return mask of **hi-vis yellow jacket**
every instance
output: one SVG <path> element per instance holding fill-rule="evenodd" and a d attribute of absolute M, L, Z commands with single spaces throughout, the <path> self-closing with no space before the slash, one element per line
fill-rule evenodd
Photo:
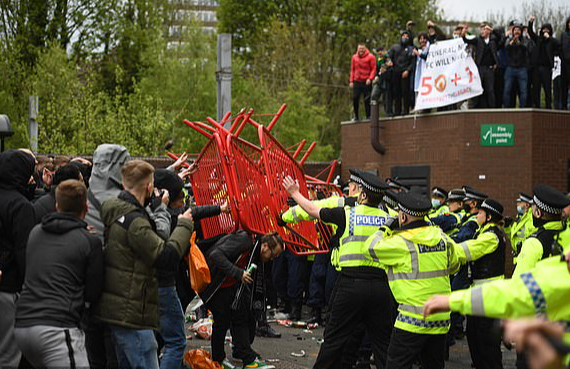
<path fill-rule="evenodd" d="M 441 313 L 430 316 L 426 319 L 423 318 L 423 305 L 432 296 L 438 294 L 448 294 L 450 290 L 450 282 L 449 275 L 457 271 L 460 265 L 457 259 L 455 250 L 456 244 L 438 227 L 422 222 L 418 227 L 414 228 L 395 230 L 391 235 L 389 230 L 382 229 L 370 237 L 364 245 L 363 253 L 387 272 L 389 283 L 394 296 L 399 305 L 399 314 L 396 320 L 395 327 L 409 332 L 424 334 L 444 334 L 449 330 L 450 313 Z"/>

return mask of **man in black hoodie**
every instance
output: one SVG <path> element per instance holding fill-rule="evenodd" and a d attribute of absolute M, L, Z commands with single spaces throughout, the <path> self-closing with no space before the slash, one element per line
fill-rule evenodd
<path fill-rule="evenodd" d="M 528 31 L 531 38 L 535 45 L 530 54 L 530 63 L 532 70 L 532 80 L 531 99 L 533 107 L 540 108 L 541 96 L 541 87 L 545 92 L 545 99 L 546 109 L 551 109 L 552 93 L 552 70 L 554 66 L 554 58 L 559 47 L 558 42 L 553 36 L 553 29 L 550 23 L 543 24 L 538 35 L 534 32 L 534 25 L 535 17 L 531 15 L 528 26 Z"/>
<path fill-rule="evenodd" d="M 570 16 L 566 20 L 564 31 L 561 33 L 560 40 L 560 48 L 559 53 L 561 61 L 561 74 L 562 82 L 561 80 L 562 94 L 562 109 L 567 110 L 570 105 L 568 102 L 569 89 L 570 85 Z"/>
<path fill-rule="evenodd" d="M 79 325 L 85 308 L 98 300 L 103 287 L 103 256 L 102 245 L 99 239 L 88 231 L 84 219 L 87 212 L 87 189 L 81 180 L 67 180 L 60 183 L 55 190 L 56 206 L 57 212 L 46 215 L 41 224 L 34 227 L 29 238 L 26 257 L 27 271 L 21 295 L 17 305 L 14 334 L 17 343 L 27 360 L 35 367 L 89 367 L 85 346 L 85 336 Z"/>
<path fill-rule="evenodd" d="M 505 48 L 508 55 L 508 66 L 505 73 L 505 82 L 503 94 L 503 106 L 511 108 L 515 106 L 511 101 L 511 91 L 515 82 L 518 84 L 519 92 L 519 107 L 523 108 L 526 107 L 527 97 L 527 83 L 528 77 L 527 73 L 528 57 L 529 41 L 522 35 L 522 24 L 515 24 L 512 29 L 512 34 L 505 40 Z"/>
<path fill-rule="evenodd" d="M 412 35 L 409 30 L 401 31 L 401 38 L 400 43 L 393 46 L 388 53 L 389 57 L 393 64 L 393 69 L 392 78 L 390 86 L 392 90 L 392 96 L 395 102 L 395 106 L 394 111 L 395 115 L 408 114 L 411 104 L 411 99 L 412 95 L 411 88 L 410 76 L 414 67 L 415 61 L 413 53 Z M 402 108 L 402 101 L 403 103 L 403 111 Z"/>
<path fill-rule="evenodd" d="M 29 183 L 35 169 L 35 159 L 29 152 L 22 150 L 10 150 L 0 154 L 0 309 L 0 367 L 18 367 L 21 355 L 13 336 L 14 317 L 17 301 L 24 281 L 25 269 L 26 246 L 29 234 L 35 223 L 34 209 L 30 201 L 34 192 L 29 190 Z"/>

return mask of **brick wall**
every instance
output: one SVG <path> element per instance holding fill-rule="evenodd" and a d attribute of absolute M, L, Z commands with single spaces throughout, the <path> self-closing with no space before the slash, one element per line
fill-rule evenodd
<path fill-rule="evenodd" d="M 514 202 L 520 191 L 531 192 L 533 186 L 539 183 L 547 183 L 565 192 L 569 191 L 568 176 L 568 163 L 570 159 L 570 113 L 531 109 L 501 110 L 478 110 L 438 113 L 414 117 L 404 117 L 381 120 L 385 128 L 381 130 L 381 141 L 387 149 L 385 156 L 376 153 L 370 143 L 370 122 L 345 123 L 341 124 L 342 178 L 348 178 L 348 168 L 377 169 L 382 177 L 390 176 L 392 167 L 403 165 L 430 165 L 430 187 L 437 185 L 449 189 L 466 184 L 481 190 L 502 203 L 507 215 L 514 215 L 516 206 Z M 490 123 L 513 123 L 515 146 L 499 147 L 486 147 L 480 145 L 480 125 Z"/>

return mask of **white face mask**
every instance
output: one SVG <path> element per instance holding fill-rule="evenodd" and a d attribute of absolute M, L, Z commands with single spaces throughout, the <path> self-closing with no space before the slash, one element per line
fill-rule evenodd
<path fill-rule="evenodd" d="M 441 201 L 438 199 L 431 199 L 432 207 L 435 209 L 439 208 L 441 205 Z"/>
<path fill-rule="evenodd" d="M 518 207 L 517 205 L 517 212 L 519 215 L 523 215 L 525 212 L 525 211 L 524 207 L 519 205 Z"/>

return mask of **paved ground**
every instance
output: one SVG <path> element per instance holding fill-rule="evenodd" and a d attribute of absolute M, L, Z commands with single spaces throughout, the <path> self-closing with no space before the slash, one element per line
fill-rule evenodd
<path fill-rule="evenodd" d="M 317 356 L 320 345 L 318 340 L 322 339 L 323 328 L 317 328 L 309 333 L 297 328 L 288 328 L 272 323 L 272 327 L 277 331 L 282 333 L 282 338 L 274 339 L 256 337 L 253 347 L 262 357 L 272 364 L 278 369 L 293 369 L 312 368 Z M 450 355 L 450 359 L 446 364 L 446 369 L 468 369 L 472 367 L 466 340 L 464 338 L 451 348 Z M 515 353 L 503 348 L 503 359 L 504 369 L 515 369 Z M 201 348 L 210 349 L 210 342 L 195 337 L 188 341 L 188 349 Z M 302 349 L 307 354 L 303 357 L 293 357 L 291 353 L 300 353 Z M 228 343 L 226 346 L 226 353 L 230 356 L 232 351 Z M 240 365 L 239 360 L 234 363 Z"/>

